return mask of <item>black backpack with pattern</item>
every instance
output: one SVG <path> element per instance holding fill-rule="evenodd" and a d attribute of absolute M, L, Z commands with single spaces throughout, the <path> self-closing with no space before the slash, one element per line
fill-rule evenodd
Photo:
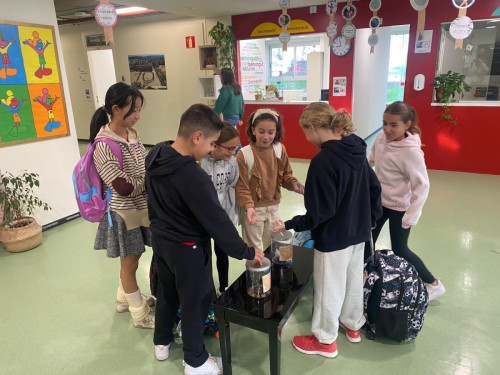
<path fill-rule="evenodd" d="M 403 258 L 397 256 L 390 250 L 378 250 L 368 259 L 365 265 L 364 298 L 364 314 L 366 319 L 367 337 L 372 340 L 375 336 L 389 338 L 398 341 L 411 341 L 416 338 L 422 327 L 428 304 L 428 293 L 414 266 Z"/>

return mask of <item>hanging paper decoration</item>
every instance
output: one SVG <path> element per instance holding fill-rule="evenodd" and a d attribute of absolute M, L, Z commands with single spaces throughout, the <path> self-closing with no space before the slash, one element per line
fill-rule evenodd
<path fill-rule="evenodd" d="M 429 2 L 429 0 L 410 0 L 410 2 L 412 6 L 418 13 L 417 27 L 416 36 L 416 40 L 417 42 L 423 40 L 424 38 L 425 20 L 426 12 L 425 10 Z"/>
<path fill-rule="evenodd" d="M 353 18 L 356 16 L 357 12 L 357 8 L 352 4 L 352 0 L 348 0 L 346 5 L 343 8 L 341 14 L 343 19 L 346 20 L 346 24 L 343 28 L 342 30 L 342 34 L 346 39 L 346 44 L 349 45 L 351 44 L 351 40 L 352 38 L 355 34 L 356 29 L 352 23 Z M 351 39 L 346 35 L 352 35 Z M 344 31 L 345 29 L 345 33 L 344 35 Z"/>
<path fill-rule="evenodd" d="M 471 19 L 466 16 L 467 8 L 471 6 L 476 0 L 452 0 L 453 5 L 458 8 L 459 8 L 458 17 L 454 20 L 450 26 L 450 33 L 456 40 L 455 45 L 455 49 L 462 49 L 463 45 L 463 39 L 467 38 L 471 33 L 473 29 L 473 23 Z"/>
<path fill-rule="evenodd" d="M 116 24 L 117 20 L 117 16 L 116 9 L 113 4 L 109 3 L 109 0 L 101 0 L 99 4 L 95 7 L 94 16 L 98 24 L 103 27 L 104 31 L 105 41 L 106 45 L 110 44 L 114 44 L 114 40 L 112 27 Z"/>
<path fill-rule="evenodd" d="M 327 28 L 326 29 L 326 33 L 329 38 L 329 46 L 332 46 L 334 37 L 337 35 L 337 25 L 335 21 L 334 23 L 334 16 L 337 10 L 337 0 L 328 0 L 326 6 L 326 12 L 329 16 L 329 24 Z"/>
<path fill-rule="evenodd" d="M 369 25 L 373 33 L 368 37 L 368 43 L 370 46 L 370 54 L 373 54 L 375 46 L 378 42 L 379 39 L 376 33 L 377 28 L 382 24 L 382 20 L 377 14 L 378 10 L 381 8 L 382 2 L 381 0 L 371 0 L 369 6 L 370 10 L 374 13 L 369 22 Z"/>
<path fill-rule="evenodd" d="M 290 6 L 290 0 L 280 0 L 279 3 L 281 10 L 282 8 L 282 13 L 279 18 L 278 22 L 281 27 L 282 27 L 282 31 L 279 36 L 279 40 L 283 45 L 283 51 L 287 51 L 287 44 L 290 40 L 291 37 L 289 32 L 287 31 L 287 27 L 290 23 L 291 21 L 291 17 L 287 14 L 287 10 Z"/>

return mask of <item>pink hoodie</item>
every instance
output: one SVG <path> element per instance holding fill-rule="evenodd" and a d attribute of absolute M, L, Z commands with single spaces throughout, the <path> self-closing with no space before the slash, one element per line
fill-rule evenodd
<path fill-rule="evenodd" d="M 429 180 L 419 135 L 407 133 L 405 138 L 400 141 L 388 142 L 384 132 L 377 136 L 368 159 L 369 164 L 375 167 L 375 172 L 381 184 L 382 190 L 382 205 L 387 208 L 398 211 L 406 211 L 402 220 L 402 227 L 415 226 L 421 214 L 423 206 L 428 196 L 429 190 Z"/>

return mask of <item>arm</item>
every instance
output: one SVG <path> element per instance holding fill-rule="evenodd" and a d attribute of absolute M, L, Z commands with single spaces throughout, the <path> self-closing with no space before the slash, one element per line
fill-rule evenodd
<path fill-rule="evenodd" d="M 214 111 L 218 114 L 222 113 L 225 107 L 226 106 L 230 96 L 230 90 L 223 88 L 222 88 L 216 101 Z"/>
<path fill-rule="evenodd" d="M 403 173 L 409 178 L 411 190 L 410 206 L 408 208 L 402 219 L 402 224 L 403 228 L 408 228 L 416 225 L 421 215 L 423 206 L 428 196 L 430 185 L 424 158 L 422 150 L 411 150 L 405 158 L 403 166 L 404 170 Z"/>
<path fill-rule="evenodd" d="M 255 206 L 254 204 L 249 185 L 248 171 L 243 154 L 242 152 L 239 152 L 236 158 L 238 166 L 239 173 L 239 177 L 236 186 L 236 196 L 238 200 L 240 207 L 247 209 Z"/>
<path fill-rule="evenodd" d="M 291 166 L 288 156 L 286 152 L 286 149 L 282 143 L 282 148 L 283 148 L 281 157 L 283 165 L 283 175 L 282 186 L 288 190 L 296 192 L 302 194 L 304 193 L 304 186 L 293 176 L 293 172 Z"/>
<path fill-rule="evenodd" d="M 129 196 L 131 197 L 139 195 L 143 193 L 145 189 L 144 185 L 145 183 L 144 174 L 137 176 L 128 176 L 120 167 L 119 161 L 112 152 L 110 147 L 105 142 L 98 142 L 95 147 L 94 156 L 94 161 L 98 172 L 101 178 L 108 186 L 112 186 L 115 191 L 121 196 Z"/>
<path fill-rule="evenodd" d="M 235 227 L 220 204 L 214 187 L 206 173 L 200 170 L 203 174 L 194 172 L 186 171 L 184 180 L 179 191 L 183 200 L 186 204 L 194 216 L 205 230 L 221 248 L 225 253 L 232 257 L 239 259 L 254 259 L 257 253 L 254 249 L 247 246 L 239 236 Z"/>

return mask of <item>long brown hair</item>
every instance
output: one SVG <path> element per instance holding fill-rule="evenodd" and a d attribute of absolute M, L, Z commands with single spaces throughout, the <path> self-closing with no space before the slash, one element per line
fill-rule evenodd
<path fill-rule="evenodd" d="M 221 77 L 222 85 L 232 87 L 235 95 L 240 95 L 241 93 L 241 87 L 235 80 L 234 74 L 231 68 L 224 68 L 222 69 L 221 70 Z"/>
<path fill-rule="evenodd" d="M 413 134 L 417 134 L 421 137 L 421 131 L 418 125 L 418 118 L 417 114 L 415 110 L 412 106 L 405 102 L 397 101 L 392 103 L 388 106 L 384 112 L 384 114 L 388 114 L 393 115 L 400 116 L 401 121 L 406 124 L 409 121 L 411 121 L 411 126 L 407 131 Z"/>
<path fill-rule="evenodd" d="M 269 120 L 273 121 L 276 125 L 276 133 L 272 143 L 278 143 L 282 141 L 284 133 L 284 128 L 279 113 L 273 110 L 267 109 L 261 109 L 254 112 L 249 116 L 247 123 L 246 133 L 250 142 L 255 143 L 257 138 L 253 134 L 253 129 L 257 126 L 259 122 L 265 120 Z M 268 112 L 261 112 L 266 111 Z"/>

